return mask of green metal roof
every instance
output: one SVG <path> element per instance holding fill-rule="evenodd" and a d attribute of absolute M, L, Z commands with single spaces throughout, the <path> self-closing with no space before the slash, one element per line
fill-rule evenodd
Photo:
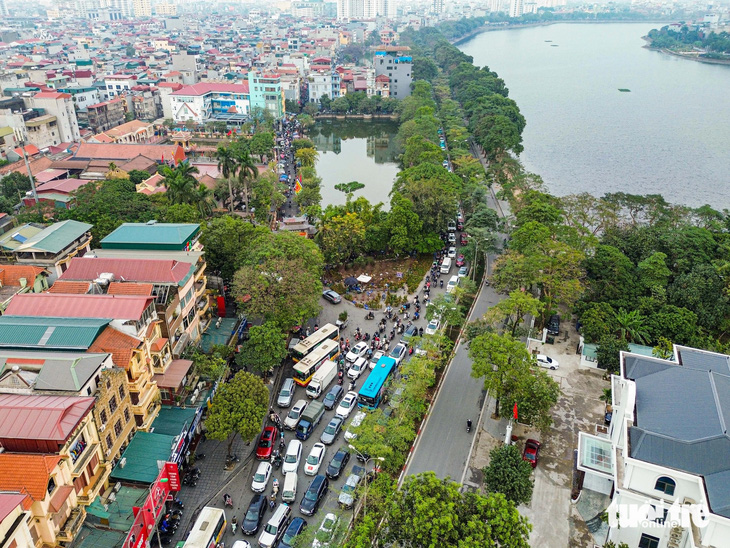
<path fill-rule="evenodd" d="M 187 408 L 168 406 L 162 406 L 157 417 L 152 424 L 155 433 L 167 435 L 176 436 L 180 434 L 184 426 L 190 427 L 197 412 L 197 407 Z"/>
<path fill-rule="evenodd" d="M 70 318 L 15 316 L 0 316 L 0 348 L 22 348 L 68 350 L 87 350 L 112 320 L 95 318 Z"/>
<path fill-rule="evenodd" d="M 53 224 L 27 240 L 16 248 L 16 252 L 30 252 L 59 253 L 67 247 L 75 240 L 79 238 L 91 229 L 93 225 L 73 220 L 67 220 Z"/>
<path fill-rule="evenodd" d="M 113 470 L 110 476 L 110 481 L 127 481 L 151 484 L 159 476 L 158 461 L 166 461 L 170 459 L 173 443 L 175 436 L 138 431 L 123 454 L 119 462 Z M 124 468 L 120 465 L 124 461 Z"/>
<path fill-rule="evenodd" d="M 0 137 L 4 137 L 13 133 L 13 129 L 10 127 L 6 127 L 0 127 Z"/>
<path fill-rule="evenodd" d="M 105 249 L 129 249 L 152 250 L 173 250 L 180 251 L 185 250 L 186 246 L 192 243 L 200 230 L 200 225 L 196 224 L 168 223 L 124 223 L 101 241 L 101 247 Z"/>

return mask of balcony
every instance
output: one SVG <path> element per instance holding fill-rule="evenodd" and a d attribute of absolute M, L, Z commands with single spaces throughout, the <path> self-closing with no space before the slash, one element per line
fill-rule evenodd
<path fill-rule="evenodd" d="M 203 296 L 205 297 L 200 298 L 196 304 L 199 316 L 203 317 L 210 307 L 210 300 L 207 296 Z"/>
<path fill-rule="evenodd" d="M 104 484 L 108 474 L 111 470 L 105 463 L 101 463 L 98 467 L 96 473 L 90 479 L 88 485 L 83 488 L 81 492 L 77 497 L 79 504 L 84 505 L 91 504 L 99 493 Z"/>
<path fill-rule="evenodd" d="M 72 474 L 75 477 L 79 476 L 83 471 L 86 466 L 96 452 L 99 445 L 98 443 L 90 443 L 84 450 L 79 457 L 75 462 Z"/>
<path fill-rule="evenodd" d="M 77 507 L 71 511 L 69 516 L 57 535 L 56 536 L 56 540 L 64 542 L 72 542 L 80 530 L 85 520 L 86 515 L 86 511 L 84 507 Z"/>
<path fill-rule="evenodd" d="M 196 297 L 200 297 L 205 293 L 207 285 L 207 279 L 208 278 L 204 277 L 202 279 L 195 282 L 194 287 L 195 291 L 195 295 Z"/>
<path fill-rule="evenodd" d="M 142 415 L 146 414 L 146 409 L 155 396 L 159 394 L 156 382 L 148 380 L 144 388 L 144 391 L 138 393 L 138 399 L 137 403 L 132 405 L 132 410 L 135 415 Z"/>

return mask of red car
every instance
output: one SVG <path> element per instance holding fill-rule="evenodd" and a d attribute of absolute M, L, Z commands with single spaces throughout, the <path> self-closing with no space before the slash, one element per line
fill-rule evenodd
<path fill-rule="evenodd" d="M 270 459 L 274 447 L 279 438 L 279 433 L 276 426 L 267 426 L 264 430 L 260 437 L 256 453 L 256 458 L 260 460 L 266 460 Z"/>
<path fill-rule="evenodd" d="M 537 465 L 539 456 L 539 452 L 541 445 L 537 440 L 531 439 L 527 439 L 523 453 L 523 459 L 529 462 L 534 469 Z"/>
<path fill-rule="evenodd" d="M 462 245 L 466 245 L 468 242 L 468 236 L 467 234 L 462 232 L 460 236 L 460 244 Z"/>
<path fill-rule="evenodd" d="M 465 262 L 465 259 L 463 254 L 459 254 L 456 260 L 456 266 L 459 267 L 464 266 Z"/>
<path fill-rule="evenodd" d="M 457 230 L 462 231 L 464 229 L 464 225 L 462 221 L 458 221 L 457 224 Z"/>

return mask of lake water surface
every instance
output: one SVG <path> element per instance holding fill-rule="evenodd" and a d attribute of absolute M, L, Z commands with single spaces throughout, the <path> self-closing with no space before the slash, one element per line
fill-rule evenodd
<path fill-rule="evenodd" d="M 374 120 L 326 120 L 320 120 L 308 133 L 308 137 L 314 142 L 320 156 L 316 164 L 317 173 L 322 179 L 322 207 L 331 204 L 339 205 L 346 203 L 346 194 L 334 188 L 336 184 L 357 181 L 366 186 L 353 193 L 353 197 L 364 196 L 373 204 L 384 202 L 384 210 L 389 210 L 389 194 L 399 169 L 396 159 L 395 137 L 398 129 L 398 122 Z"/>
<path fill-rule="evenodd" d="M 520 158 L 527 169 L 541 175 L 552 193 L 562 195 L 586 191 L 596 195 L 620 191 L 638 194 L 660 193 L 671 202 L 697 206 L 708 203 L 717 209 L 730 208 L 730 66 L 703 64 L 644 49 L 641 37 L 659 24 L 618 23 L 614 24 L 562 24 L 484 33 L 458 46 L 480 66 L 487 65 L 502 77 L 527 120 L 523 138 L 525 150 Z M 630 93 L 618 92 L 619 88 L 628 88 Z"/>

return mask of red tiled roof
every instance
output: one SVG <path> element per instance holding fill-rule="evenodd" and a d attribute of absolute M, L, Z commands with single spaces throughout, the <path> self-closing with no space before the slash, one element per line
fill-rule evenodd
<path fill-rule="evenodd" d="M 178 161 L 185 159 L 185 154 L 183 148 L 178 145 L 129 144 L 110 144 L 82 143 L 74 155 L 74 159 L 120 160 L 131 160 L 141 155 L 154 160 L 160 160 L 164 157 L 167 161 L 174 159 Z"/>
<path fill-rule="evenodd" d="M 177 284 L 186 278 L 194 266 L 189 263 L 184 263 L 174 260 L 148 260 L 109 258 L 72 258 L 68 268 L 59 279 L 66 280 L 74 280 L 78 281 L 85 280 L 92 281 L 98 278 L 103 273 L 113 273 L 117 280 L 121 279 L 125 281 L 170 284 Z"/>
<path fill-rule="evenodd" d="M 49 440 L 63 445 L 82 419 L 91 411 L 95 401 L 95 397 L 55 396 L 47 396 L 4 394 L 0 394 L 0 440 Z M 1 442 L 7 446 L 7 441 Z"/>
<path fill-rule="evenodd" d="M 244 82 L 239 84 L 213 83 L 206 82 L 188 86 L 186 86 L 179 90 L 172 93 L 171 95 L 178 96 L 199 96 L 214 92 L 240 93 L 245 94 L 249 93 L 249 89 L 248 82 Z"/>
<path fill-rule="evenodd" d="M 153 352 L 159 352 L 162 350 L 169 339 L 162 337 L 158 337 L 150 346 L 150 350 Z"/>
<path fill-rule="evenodd" d="M 39 173 L 49 168 L 54 161 L 45 156 L 39 156 L 41 157 L 29 159 L 31 172 L 34 176 Z M 19 160 L 19 161 L 0 168 L 0 176 L 3 176 L 12 172 L 18 172 L 27 175 L 28 173 L 23 159 Z"/>
<path fill-rule="evenodd" d="M 34 501 L 43 501 L 47 495 L 47 489 L 51 474 L 62 457 L 58 455 L 25 454 L 21 453 L 2 453 L 0 457 L 0 490 L 17 492 L 23 495 L 23 509 L 28 510 Z"/>
<path fill-rule="evenodd" d="M 23 148 L 24 148 L 26 153 L 28 156 L 32 156 L 37 154 L 41 151 L 34 145 L 32 144 L 28 144 L 23 147 L 18 147 L 14 149 L 15 153 L 22 157 L 22 152 Z"/>
<path fill-rule="evenodd" d="M 49 288 L 48 292 L 54 294 L 86 294 L 90 288 L 90 281 L 72 281 L 56 280 L 53 285 Z"/>
<path fill-rule="evenodd" d="M 2 523 L 9 514 L 17 508 L 17 506 L 22 504 L 26 498 L 26 495 L 17 493 L 4 492 L 6 493 L 0 493 L 0 523 Z"/>
<path fill-rule="evenodd" d="M 125 282 L 110 282 L 107 293 L 109 295 L 151 295 L 154 287 L 152 284 Z"/>
<path fill-rule="evenodd" d="M 71 179 L 61 179 L 53 180 L 38 186 L 37 189 L 38 193 L 50 192 L 68 194 L 91 182 L 88 180 L 69 178 Z"/>
<path fill-rule="evenodd" d="M 58 294 L 44 293 L 36 294 L 28 293 L 15 296 L 5 310 L 4 315 L 66 317 L 91 318 L 109 318 L 117 320 L 139 320 L 145 311 L 153 301 L 153 297 L 124 295 L 72 294 Z"/>
<path fill-rule="evenodd" d="M 51 92 L 44 91 L 36 93 L 33 98 L 43 99 L 70 99 L 72 98 L 71 94 L 59 92 Z"/>
<path fill-rule="evenodd" d="M 112 355 L 112 360 L 117 367 L 128 369 L 133 351 L 139 347 L 142 343 L 140 340 L 119 331 L 108 326 L 97 338 L 87 351 L 89 353 L 108 353 Z"/>
<path fill-rule="evenodd" d="M 46 270 L 40 267 L 21 265 L 6 265 L 0 264 L 0 281 L 3 286 L 15 286 L 20 287 L 20 279 L 25 277 L 28 286 L 33 286 L 36 277 Z"/>

